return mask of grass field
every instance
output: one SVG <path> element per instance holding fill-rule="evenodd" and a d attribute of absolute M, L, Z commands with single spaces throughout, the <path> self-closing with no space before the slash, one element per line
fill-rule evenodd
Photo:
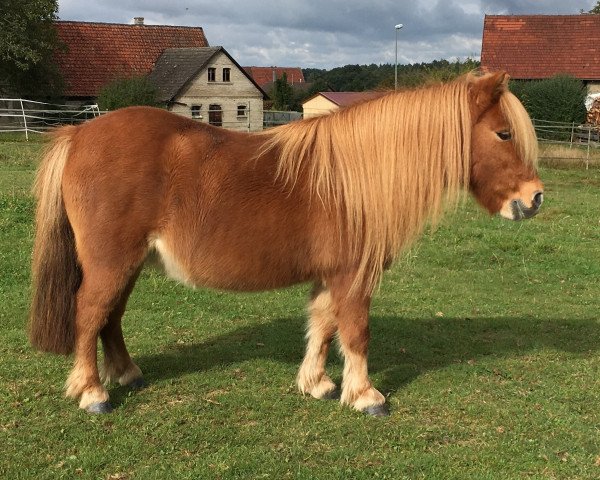
<path fill-rule="evenodd" d="M 374 383 L 387 396 L 393 413 L 387 418 L 370 418 L 332 402 L 304 398 L 295 391 L 294 378 L 302 356 L 307 286 L 260 294 L 235 294 L 186 289 L 150 269 L 141 276 L 124 319 L 125 337 L 150 386 L 134 394 L 119 386 L 109 389 L 116 411 L 106 416 L 90 416 L 62 397 L 62 387 L 71 366 L 70 359 L 36 353 L 28 346 L 25 329 L 28 304 L 33 202 L 29 191 L 40 143 L 1 142 L 0 155 L 0 478 L 49 478 L 152 479 L 174 478 L 313 479 L 600 479 L 600 327 L 598 319 L 600 264 L 600 178 L 598 169 L 541 168 L 546 200 L 539 216 L 529 222 L 513 223 L 488 216 L 470 201 L 422 238 L 387 274 L 372 307 L 370 366 Z M 330 373 L 339 382 L 342 364 L 332 352 Z"/>

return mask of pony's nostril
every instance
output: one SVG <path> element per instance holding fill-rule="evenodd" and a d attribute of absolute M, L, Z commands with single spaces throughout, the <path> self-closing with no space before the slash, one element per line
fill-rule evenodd
<path fill-rule="evenodd" d="M 539 191 L 535 193 L 533 197 L 533 205 L 535 208 L 539 208 L 543 202 L 543 192 L 541 191 Z"/>

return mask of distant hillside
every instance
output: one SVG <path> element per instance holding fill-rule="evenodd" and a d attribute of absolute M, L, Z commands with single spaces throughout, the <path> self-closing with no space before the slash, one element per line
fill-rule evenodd
<path fill-rule="evenodd" d="M 301 84 L 289 85 L 281 79 L 266 88 L 267 93 L 271 99 L 271 103 L 267 109 L 301 111 L 303 102 L 318 92 L 325 91 L 350 91 L 359 92 L 369 90 L 385 90 L 394 88 L 394 65 L 390 64 L 372 65 L 348 65 L 329 70 L 309 68 L 302 69 L 306 83 Z M 477 68 L 481 65 L 478 61 L 468 59 L 464 61 L 450 62 L 446 60 L 439 60 L 429 63 L 398 65 L 398 84 L 400 88 L 412 87 L 429 83 L 450 80 L 462 74 Z"/>
<path fill-rule="evenodd" d="M 303 70 L 306 82 L 313 83 L 311 91 L 322 91 L 330 89 L 334 91 L 359 91 L 394 88 L 394 64 L 372 65 L 348 65 L 329 70 L 309 68 Z M 402 87 L 407 87 L 421 85 L 429 82 L 449 80 L 469 71 L 479 67 L 480 63 L 474 60 L 468 59 L 464 61 L 450 62 L 446 60 L 437 60 L 430 63 L 426 63 L 403 65 L 398 65 L 398 84 Z"/>

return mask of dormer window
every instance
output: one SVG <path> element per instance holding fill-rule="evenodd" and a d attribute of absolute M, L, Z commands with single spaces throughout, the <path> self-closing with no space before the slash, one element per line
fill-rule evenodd
<path fill-rule="evenodd" d="M 216 68 L 210 67 L 207 69 L 208 73 L 208 82 L 215 82 L 216 80 Z"/>
<path fill-rule="evenodd" d="M 231 73 L 231 69 L 229 68 L 223 68 L 222 74 L 223 82 L 230 82 Z"/>

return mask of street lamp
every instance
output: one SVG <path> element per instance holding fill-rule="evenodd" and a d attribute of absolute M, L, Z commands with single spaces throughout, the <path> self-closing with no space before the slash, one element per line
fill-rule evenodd
<path fill-rule="evenodd" d="M 403 29 L 403 24 L 399 24 L 395 25 L 396 38 L 395 45 L 395 90 L 397 90 L 397 79 L 398 73 L 397 75 L 398 65 L 398 32 L 402 27 Z"/>

